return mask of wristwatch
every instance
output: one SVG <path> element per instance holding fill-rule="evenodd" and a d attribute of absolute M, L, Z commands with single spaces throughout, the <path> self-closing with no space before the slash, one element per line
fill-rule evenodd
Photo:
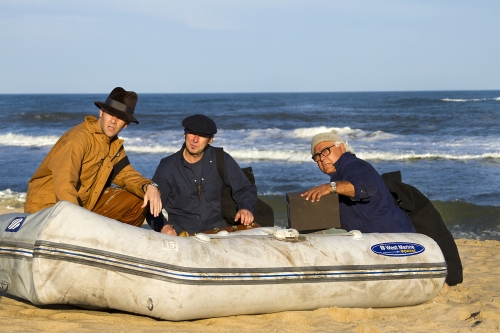
<path fill-rule="evenodd" d="M 337 186 L 336 182 L 330 182 L 330 184 L 332 188 L 332 193 L 336 193 L 337 191 Z"/>
<path fill-rule="evenodd" d="M 147 187 L 150 186 L 155 186 L 158 190 L 159 186 L 156 183 L 152 182 L 151 183 L 143 185 L 143 192 L 145 193 L 147 191 Z"/>

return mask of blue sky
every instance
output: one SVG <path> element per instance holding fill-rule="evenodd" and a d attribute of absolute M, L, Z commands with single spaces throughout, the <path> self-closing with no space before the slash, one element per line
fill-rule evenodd
<path fill-rule="evenodd" d="M 108 93 L 115 85 L 143 93 L 281 92 L 372 91 L 439 90 L 465 90 L 500 89 L 500 0 L 473 1 L 449 0 L 435 1 L 295 0 L 164 0 L 84 0 L 0 0 L 0 93 Z"/>

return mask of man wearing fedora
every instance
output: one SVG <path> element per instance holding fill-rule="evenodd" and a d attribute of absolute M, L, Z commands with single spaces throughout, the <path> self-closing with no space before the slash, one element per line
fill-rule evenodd
<path fill-rule="evenodd" d="M 142 226 L 148 207 L 151 214 L 157 217 L 161 210 L 161 199 L 156 184 L 144 177 L 131 166 L 123 146 L 123 141 L 117 137 L 120 131 L 128 126 L 131 122 L 138 123 L 137 119 L 133 116 L 138 97 L 135 92 L 116 87 L 111 92 L 105 102 L 94 102 L 99 109 L 99 120 L 92 116 L 87 116 L 82 123 L 72 128 L 61 136 L 30 179 L 24 209 L 26 213 L 33 213 L 52 206 L 63 199 L 104 216 L 132 225 Z M 118 187 L 111 187 L 112 182 Z"/>
<path fill-rule="evenodd" d="M 254 220 L 254 211 L 257 200 L 257 187 L 250 182 L 236 162 L 229 154 L 223 151 L 224 175 L 224 181 L 218 172 L 216 148 L 210 145 L 214 140 L 217 129 L 215 122 L 205 115 L 197 114 L 185 118 L 182 122 L 185 142 L 179 151 L 162 159 L 159 164 L 152 180 L 158 183 L 162 196 L 163 206 L 168 214 L 168 223 L 161 215 L 155 219 L 148 218 L 148 223 L 157 231 L 172 235 L 177 235 L 185 231 L 189 233 L 195 233 L 210 229 L 227 227 L 229 224 L 224 220 L 221 209 L 221 189 L 224 182 L 231 187 L 231 196 L 237 204 L 237 211 L 234 220 L 244 225 L 250 225 Z"/>

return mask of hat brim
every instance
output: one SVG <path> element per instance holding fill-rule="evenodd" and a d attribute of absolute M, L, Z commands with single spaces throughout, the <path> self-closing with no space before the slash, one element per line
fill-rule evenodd
<path fill-rule="evenodd" d="M 116 109 L 108 105 L 101 102 L 94 102 L 95 105 L 101 110 L 125 121 L 132 122 L 139 124 L 138 120 L 133 116 L 125 112 Z"/>
<path fill-rule="evenodd" d="M 213 134 L 209 134 L 196 131 L 190 130 L 186 128 L 185 129 L 185 134 L 192 134 L 204 137 L 212 137 L 215 135 Z"/>

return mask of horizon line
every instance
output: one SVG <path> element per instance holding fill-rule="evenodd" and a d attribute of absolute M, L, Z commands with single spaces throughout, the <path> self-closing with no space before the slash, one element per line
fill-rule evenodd
<path fill-rule="evenodd" d="M 205 95 L 212 94 L 313 94 L 336 93 L 390 93 L 413 92 L 455 92 L 478 91 L 500 91 L 500 89 L 441 89 L 439 90 L 373 90 L 345 91 L 294 91 L 272 92 L 140 92 L 134 91 L 140 94 L 172 94 L 170 95 L 193 94 Z M 60 93 L 56 92 L 32 93 L 33 92 L 17 93 L 0 93 L 0 95 L 83 95 L 108 94 L 108 92 L 84 92 L 86 93 L 68 92 Z"/>

